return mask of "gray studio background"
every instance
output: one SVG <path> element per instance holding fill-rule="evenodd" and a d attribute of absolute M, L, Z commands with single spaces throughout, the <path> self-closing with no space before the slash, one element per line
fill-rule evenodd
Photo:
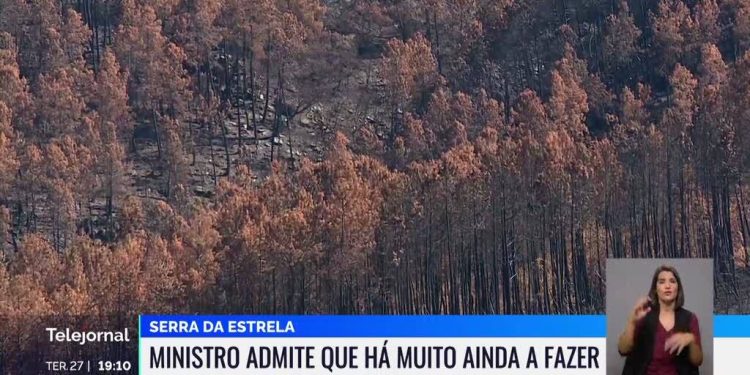
<path fill-rule="evenodd" d="M 704 360 L 700 370 L 700 375 L 713 375 L 713 261 L 709 259 L 608 259 L 606 266 L 606 305 L 607 327 L 607 375 L 620 375 L 626 358 L 619 355 L 617 348 L 617 340 L 637 299 L 648 294 L 652 277 L 656 268 L 662 264 L 674 266 L 680 275 L 685 294 L 685 302 L 684 307 L 697 315 L 699 321 Z"/>

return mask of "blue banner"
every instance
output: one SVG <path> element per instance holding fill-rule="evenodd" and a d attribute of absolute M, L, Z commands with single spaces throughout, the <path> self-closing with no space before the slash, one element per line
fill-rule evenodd
<path fill-rule="evenodd" d="M 714 317 L 714 337 L 739 337 L 750 338 L 750 315 L 719 315 Z"/>
<path fill-rule="evenodd" d="M 606 337 L 606 317 L 602 315 L 482 315 L 478 316 L 436 315 L 429 316 L 411 315 L 384 316 L 364 315 L 320 315 L 314 316 L 283 315 L 141 315 L 139 330 L 141 337 L 531 337 Z M 750 337 L 750 315 L 738 316 L 714 316 L 714 337 Z"/>
<path fill-rule="evenodd" d="M 352 315 L 286 316 L 280 315 L 246 316 L 211 316 L 177 315 L 155 316 L 141 316 L 140 332 L 142 337 L 598 337 L 606 330 L 604 316 L 501 315 L 469 316 L 431 315 L 433 316 L 405 315 L 394 316 Z M 221 330 L 216 329 L 220 324 Z"/>

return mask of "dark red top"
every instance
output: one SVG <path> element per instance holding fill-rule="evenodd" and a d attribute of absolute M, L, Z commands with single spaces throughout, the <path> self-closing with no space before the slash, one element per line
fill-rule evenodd
<path fill-rule="evenodd" d="M 647 369 L 646 375 L 677 375 L 677 369 L 674 360 L 677 355 L 670 355 L 665 349 L 665 342 L 674 332 L 674 328 L 668 332 L 659 321 L 656 327 L 654 341 L 654 347 L 651 361 Z M 692 315 L 690 323 L 690 331 L 695 337 L 696 344 L 701 347 L 700 331 L 698 321 L 695 315 Z M 637 337 L 645 319 L 642 319 L 636 326 L 635 337 Z M 687 347 L 682 350 L 688 350 Z"/>

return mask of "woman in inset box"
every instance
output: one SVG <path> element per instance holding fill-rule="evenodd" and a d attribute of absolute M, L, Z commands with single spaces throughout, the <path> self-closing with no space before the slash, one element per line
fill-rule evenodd
<path fill-rule="evenodd" d="M 638 300 L 629 318 L 625 329 L 619 338 L 618 347 L 620 354 L 627 357 L 622 375 L 699 375 L 698 367 L 703 363 L 703 357 L 698 319 L 694 314 L 683 307 L 685 299 L 683 286 L 676 268 L 663 265 L 655 271 L 648 296 Z"/>

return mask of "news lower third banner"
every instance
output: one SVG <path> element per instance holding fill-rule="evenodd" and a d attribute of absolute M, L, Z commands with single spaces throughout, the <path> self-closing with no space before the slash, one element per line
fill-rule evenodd
<path fill-rule="evenodd" d="M 143 315 L 139 322 L 139 369 L 141 375 L 164 374 L 386 374 L 546 374 L 606 374 L 606 317 L 602 315 L 574 316 L 519 316 L 515 315 L 455 316 L 246 316 Z M 714 322 L 714 374 L 731 375 L 746 367 L 746 359 L 750 357 L 750 316 L 716 316 Z"/>

